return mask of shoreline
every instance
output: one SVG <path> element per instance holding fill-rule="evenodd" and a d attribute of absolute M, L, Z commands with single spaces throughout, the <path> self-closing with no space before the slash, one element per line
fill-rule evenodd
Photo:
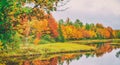
<path fill-rule="evenodd" d="M 38 45 L 30 44 L 28 48 L 27 46 L 27 49 L 19 49 L 14 51 L 12 50 L 9 51 L 8 49 L 7 52 L 2 51 L 2 54 L 0 54 L 0 57 L 15 57 L 28 56 L 32 56 L 39 55 L 50 54 L 48 55 L 52 54 L 56 54 L 69 53 L 85 52 L 91 52 L 95 50 L 96 48 L 82 44 L 83 43 L 88 43 L 103 42 L 112 42 L 110 41 L 114 42 L 112 41 L 118 41 L 116 42 L 120 41 L 120 39 L 104 39 L 100 40 L 84 40 L 74 41 L 70 41 L 62 43 L 58 42 L 60 43 L 56 42 L 58 43 L 41 44 Z M 80 45 L 81 44 L 83 45 Z"/>

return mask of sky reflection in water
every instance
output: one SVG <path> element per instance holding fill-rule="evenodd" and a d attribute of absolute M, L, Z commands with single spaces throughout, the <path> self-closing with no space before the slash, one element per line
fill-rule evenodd
<path fill-rule="evenodd" d="M 120 55 L 119 53 L 119 58 L 116 57 L 116 53 L 120 51 L 120 49 L 116 49 L 118 50 L 113 50 L 113 51 L 109 53 L 105 53 L 103 56 L 99 57 L 93 56 L 95 57 L 88 57 L 87 59 L 85 55 L 84 55 L 78 60 L 74 60 L 69 63 L 69 65 L 120 65 Z M 68 65 L 65 61 L 63 65 Z"/>

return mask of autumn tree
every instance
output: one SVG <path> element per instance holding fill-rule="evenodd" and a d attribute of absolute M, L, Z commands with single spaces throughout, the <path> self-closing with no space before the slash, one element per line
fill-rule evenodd
<path fill-rule="evenodd" d="M 57 32 L 58 28 L 58 25 L 56 21 L 53 17 L 51 13 L 50 16 L 49 14 L 47 19 L 48 23 L 48 27 L 49 26 L 52 37 L 56 38 L 58 35 L 58 30 Z"/>
<path fill-rule="evenodd" d="M 110 33 L 106 28 L 102 29 L 101 28 L 97 29 L 98 36 L 99 34 L 101 38 L 110 38 Z"/>
<path fill-rule="evenodd" d="M 48 21 L 46 19 L 40 20 L 34 20 L 36 19 L 32 20 L 31 25 L 32 30 L 31 28 L 32 32 L 35 36 L 34 44 L 38 44 L 40 40 L 41 37 L 45 32 L 46 31 L 48 30 Z"/>
<path fill-rule="evenodd" d="M 115 31 L 109 26 L 108 25 L 107 29 L 110 33 L 110 38 L 115 38 Z"/>
<path fill-rule="evenodd" d="M 3 44 L 4 48 L 6 45 L 6 43 L 8 43 L 12 42 L 13 37 L 14 37 L 13 35 L 15 34 L 16 30 L 20 30 L 15 28 L 17 27 L 16 26 L 20 24 L 21 15 L 22 16 L 24 17 L 24 13 L 27 17 L 27 19 L 25 18 L 27 21 L 31 20 L 34 15 L 38 20 L 43 19 L 44 19 L 44 15 L 46 15 L 42 12 L 46 11 L 44 12 L 49 13 L 51 11 L 56 11 L 56 9 L 59 1 L 60 2 L 64 0 L 0 0 L 0 17 L 1 15 L 0 20 L 0 39 Z M 25 28 L 25 31 L 21 33 L 28 35 L 29 33 L 29 27 Z M 33 7 L 29 6 L 31 5 L 32 2 L 34 5 Z"/>
<path fill-rule="evenodd" d="M 97 28 L 104 28 L 104 26 L 102 24 L 98 23 L 96 25 Z"/>

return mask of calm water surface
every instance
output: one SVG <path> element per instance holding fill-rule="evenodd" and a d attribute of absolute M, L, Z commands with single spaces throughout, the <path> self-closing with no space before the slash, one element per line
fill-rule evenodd
<path fill-rule="evenodd" d="M 74 53 L 64 54 L 50 55 L 46 55 L 31 57 L 25 57 L 13 58 L 15 57 L 11 58 L 0 58 L 0 65 L 120 65 L 120 44 L 116 44 L 118 45 L 114 44 L 114 45 L 110 43 L 98 43 L 94 44 L 87 44 L 85 45 L 93 46 L 97 48 L 95 51 L 91 52 L 84 52 Z"/>
<path fill-rule="evenodd" d="M 117 50 L 112 50 L 112 52 L 108 53 L 106 53 L 103 55 L 99 57 L 96 56 L 90 57 L 87 58 L 86 55 L 83 55 L 82 58 L 81 56 L 79 60 L 75 60 L 75 59 L 71 61 L 68 63 L 65 61 L 64 61 L 63 65 L 120 65 L 120 53 L 118 58 L 116 53 L 120 52 L 120 49 L 115 49 Z M 59 64 L 58 63 L 58 65 L 59 65 Z"/>

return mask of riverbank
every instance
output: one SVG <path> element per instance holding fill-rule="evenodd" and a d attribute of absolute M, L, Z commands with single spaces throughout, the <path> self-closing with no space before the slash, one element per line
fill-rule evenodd
<path fill-rule="evenodd" d="M 9 50 L 5 52 L 4 51 L 0 53 L 3 53 L 1 54 L 0 55 L 2 57 L 11 57 L 15 56 L 13 57 L 26 56 L 38 55 L 47 54 L 54 54 L 65 53 L 80 52 L 89 52 L 95 50 L 95 49 L 96 48 L 85 45 L 75 44 L 64 42 L 66 43 L 53 43 L 45 44 L 33 45 L 35 44 L 30 44 L 27 46 L 21 46 L 21 48 L 16 50 Z"/>
<path fill-rule="evenodd" d="M 49 54 L 54 54 L 67 53 L 82 52 L 90 52 L 96 49 L 95 48 L 95 47 L 84 45 L 84 43 L 89 43 L 104 42 L 114 42 L 118 44 L 120 44 L 117 42 L 120 42 L 120 39 L 103 39 L 101 40 L 84 40 L 74 41 L 70 41 L 63 43 L 58 42 L 56 43 L 41 44 L 36 45 L 32 44 L 30 44 L 25 46 L 22 44 L 21 44 L 19 49 L 12 50 L 0 51 L 1 55 L 0 53 L 0 57 L 13 57 L 28 56 L 40 55 Z"/>
<path fill-rule="evenodd" d="M 103 42 L 103 43 L 108 42 L 120 43 L 120 39 L 95 39 L 91 40 L 87 39 L 88 40 L 80 40 L 70 41 L 68 42 L 75 43 L 92 43 Z"/>

